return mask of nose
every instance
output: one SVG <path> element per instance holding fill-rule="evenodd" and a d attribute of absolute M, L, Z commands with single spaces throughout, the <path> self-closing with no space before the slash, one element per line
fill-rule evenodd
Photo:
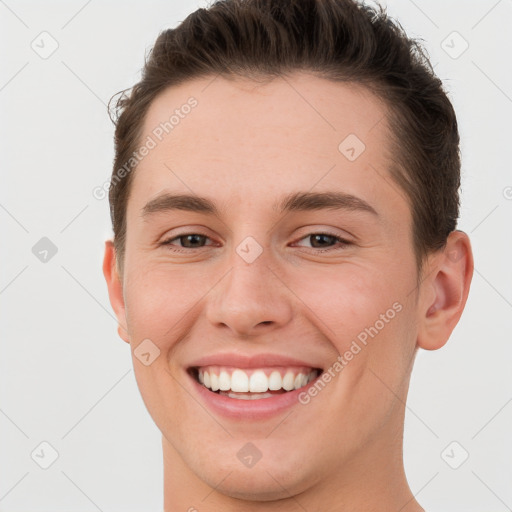
<path fill-rule="evenodd" d="M 269 265 L 264 251 L 262 255 L 250 264 L 236 255 L 231 261 L 232 265 L 230 270 L 212 291 L 209 295 L 209 301 L 206 307 L 206 315 L 211 325 L 217 328 L 229 329 L 234 336 L 241 337 L 260 335 L 264 333 L 284 326 L 291 320 L 293 312 L 292 294 L 275 271 Z"/>

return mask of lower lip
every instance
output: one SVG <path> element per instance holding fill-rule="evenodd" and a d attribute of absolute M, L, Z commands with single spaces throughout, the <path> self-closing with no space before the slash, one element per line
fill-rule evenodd
<path fill-rule="evenodd" d="M 192 375 L 188 374 L 201 398 L 211 410 L 231 419 L 246 420 L 263 420 L 279 414 L 297 404 L 301 405 L 298 399 L 300 394 L 307 391 L 310 386 L 314 385 L 319 376 L 302 388 L 276 395 L 272 397 L 250 400 L 231 398 L 211 391 L 196 380 Z"/>

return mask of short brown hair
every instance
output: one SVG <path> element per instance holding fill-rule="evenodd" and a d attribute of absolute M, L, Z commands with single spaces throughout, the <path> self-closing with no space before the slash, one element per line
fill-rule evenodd
<path fill-rule="evenodd" d="M 389 108 L 388 121 L 391 131 L 391 147 L 396 159 L 389 172 L 408 200 L 412 211 L 414 248 L 419 271 L 427 253 L 444 248 L 448 234 L 456 228 L 459 210 L 460 165 L 458 128 L 455 113 L 439 78 L 435 75 L 425 51 L 418 41 L 408 38 L 400 24 L 390 18 L 382 7 L 373 8 L 353 0 L 218 0 L 207 8 L 197 9 L 175 28 L 161 32 L 146 60 L 140 81 L 132 87 L 128 95 L 125 90 L 116 103 L 115 158 L 109 193 L 110 208 L 116 252 L 122 270 L 126 232 L 126 211 L 133 172 L 123 173 L 122 180 L 117 173 L 130 159 L 139 144 L 145 116 L 151 103 L 159 93 L 170 86 L 180 84 L 188 80 L 219 74 L 226 77 L 273 78 L 297 71 L 308 71 L 320 77 L 335 81 L 356 83 L 366 87 L 384 101 Z"/>

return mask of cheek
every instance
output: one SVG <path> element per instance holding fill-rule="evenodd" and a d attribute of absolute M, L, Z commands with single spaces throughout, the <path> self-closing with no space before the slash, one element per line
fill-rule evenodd
<path fill-rule="evenodd" d="M 307 307 L 301 309 L 310 316 L 312 322 L 322 329 L 327 338 L 334 344 L 340 353 L 348 349 L 352 340 L 359 338 L 364 340 L 364 332 L 376 324 L 379 329 L 383 321 L 381 315 L 390 320 L 396 316 L 396 307 L 392 306 L 403 297 L 403 293 L 395 280 L 390 276 L 385 276 L 381 269 L 371 268 L 367 265 L 339 265 L 336 269 L 328 268 L 319 272 L 302 272 L 291 287 L 302 300 Z"/>
<path fill-rule="evenodd" d="M 379 380 L 376 374 L 393 389 L 399 386 L 408 368 L 414 349 L 414 293 L 410 293 L 414 288 L 415 281 L 414 266 L 409 269 L 406 262 L 372 267 L 362 264 L 341 265 L 334 271 L 308 274 L 304 272 L 293 288 L 308 306 L 302 310 L 335 348 L 342 360 L 333 360 L 332 374 L 343 378 L 333 378 L 339 393 L 349 402 L 357 397 L 358 404 L 352 404 L 356 408 L 369 402 L 382 404 L 381 415 L 393 396 Z M 362 417 L 368 412 L 361 410 Z"/>
<path fill-rule="evenodd" d="M 180 330 L 185 327 L 194 313 L 194 306 L 199 303 L 211 287 L 208 281 L 196 272 L 192 275 L 181 267 L 172 268 L 165 266 L 145 263 L 132 268 L 141 269 L 133 272 L 128 276 L 125 292 L 125 299 L 128 323 L 131 335 L 144 338 L 150 338 L 164 350 L 165 344 L 179 337 Z"/>

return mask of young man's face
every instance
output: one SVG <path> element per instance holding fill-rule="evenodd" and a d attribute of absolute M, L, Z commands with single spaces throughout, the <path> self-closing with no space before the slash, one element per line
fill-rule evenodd
<path fill-rule="evenodd" d="M 303 73 L 261 85 L 246 80 L 200 79 L 167 90 L 152 103 L 144 123 L 143 142 L 150 136 L 157 144 L 136 168 L 127 209 L 127 230 L 122 296 L 110 285 L 111 298 L 122 327 L 121 334 L 134 350 L 146 340 L 146 362 L 153 360 L 153 343 L 161 353 L 150 365 L 133 356 L 135 373 L 145 404 L 164 437 L 166 463 L 172 461 L 178 478 L 198 481 L 222 493 L 243 498 L 269 500 L 294 495 L 315 486 L 328 486 L 333 475 L 368 476 L 400 450 L 405 397 L 425 304 L 422 289 L 418 289 L 410 207 L 402 190 L 392 181 L 388 169 L 395 155 L 390 154 L 384 105 L 359 86 L 330 82 Z M 257 390 L 283 379 L 300 390 L 261 393 L 252 401 L 209 390 L 197 380 L 198 370 L 208 372 L 211 381 L 244 389 L 246 375 Z M 215 206 L 217 213 L 168 208 L 172 202 L 155 201 L 166 193 L 205 198 Z M 296 194 L 344 194 L 337 207 L 311 208 L 315 201 L 297 201 L 294 207 L 280 211 L 287 199 Z M 198 105 L 184 109 L 168 135 L 157 129 L 193 96 Z M 304 385 L 315 369 L 322 369 L 324 374 Z M 112 256 L 108 245 L 106 262 Z"/>

